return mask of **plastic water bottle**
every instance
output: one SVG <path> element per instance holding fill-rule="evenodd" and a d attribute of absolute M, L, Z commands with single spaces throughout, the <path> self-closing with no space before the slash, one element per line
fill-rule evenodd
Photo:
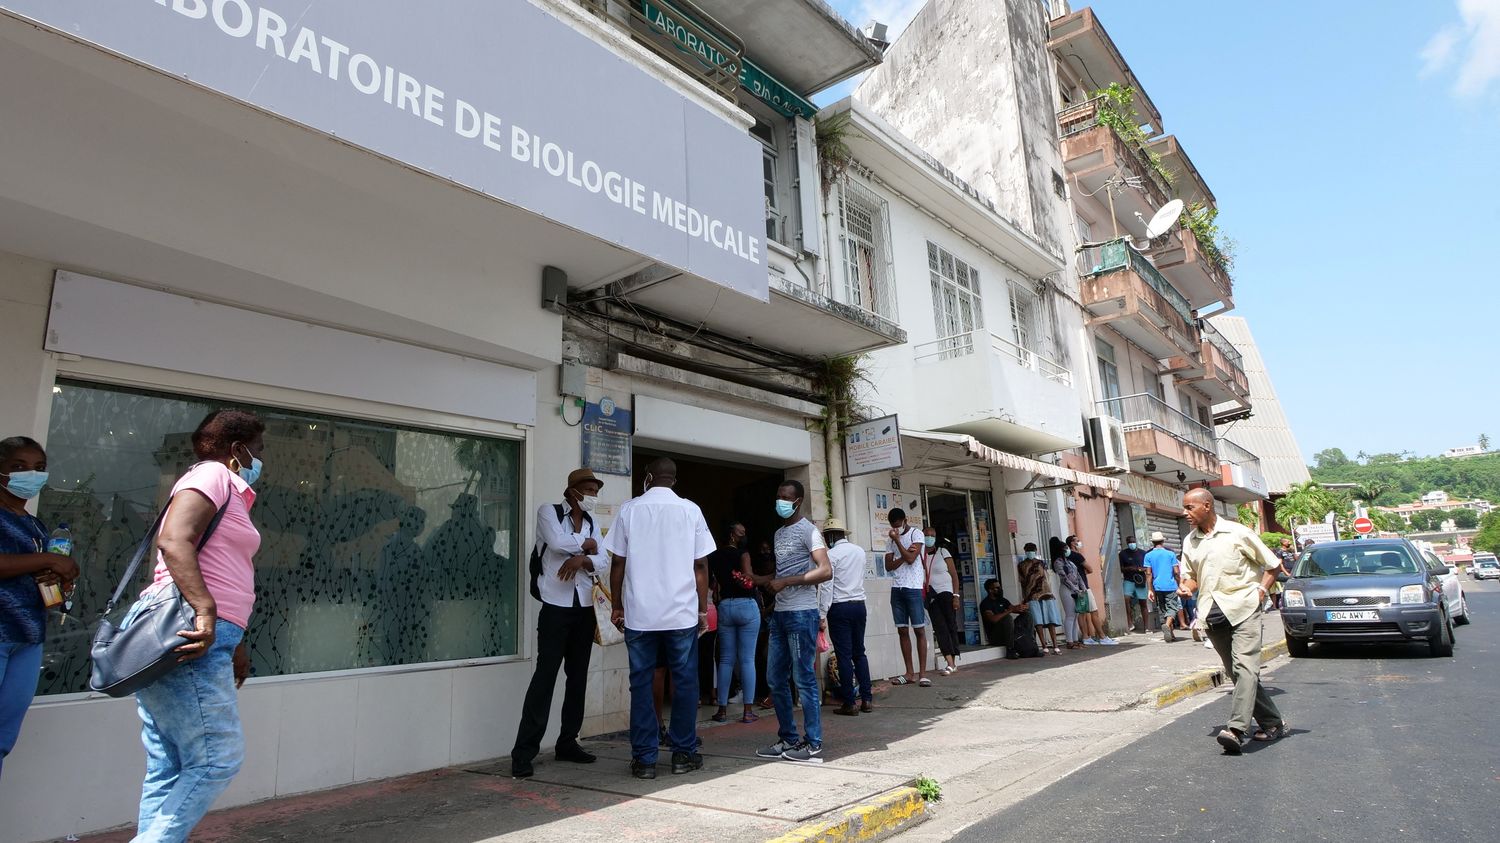
<path fill-rule="evenodd" d="M 67 556 L 72 556 L 74 544 L 71 532 L 66 523 L 61 523 L 51 533 L 46 546 L 46 552 Z M 50 608 L 62 605 L 64 598 L 60 584 L 56 583 L 39 584 L 39 588 L 45 608 Z"/>

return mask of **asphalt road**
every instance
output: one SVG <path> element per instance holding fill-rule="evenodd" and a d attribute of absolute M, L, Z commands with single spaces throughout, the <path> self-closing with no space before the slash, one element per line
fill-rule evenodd
<path fill-rule="evenodd" d="M 1500 840 L 1500 729 L 1492 702 L 1500 697 L 1500 583 L 1464 580 L 1474 623 L 1458 629 L 1454 658 L 1430 659 L 1425 646 L 1314 648 L 1312 657 L 1281 662 L 1266 678 L 1292 731 L 1282 742 L 1250 745 L 1242 757 L 1224 756 L 1212 738 L 1228 716 L 1229 699 L 1220 693 L 1137 743 L 1089 765 L 1014 806 L 963 830 L 954 840 L 1193 841 L 1313 841 Z"/>

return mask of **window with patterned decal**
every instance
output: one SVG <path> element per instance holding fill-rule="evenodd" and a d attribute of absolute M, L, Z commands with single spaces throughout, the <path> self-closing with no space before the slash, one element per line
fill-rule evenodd
<path fill-rule="evenodd" d="M 264 466 L 251 516 L 263 539 L 255 559 L 256 603 L 246 636 L 256 677 L 514 655 L 518 652 L 520 443 L 222 400 L 61 381 L 54 391 L 47 445 L 52 478 L 39 503 L 45 524 L 69 523 L 82 576 L 69 617 L 50 621 L 39 694 L 85 691 L 91 626 L 176 479 L 194 462 L 189 436 L 209 410 L 229 406 L 255 411 L 267 424 Z M 139 574 L 129 593 L 141 590 L 150 571 Z"/>
<path fill-rule="evenodd" d="M 847 177 L 840 180 L 837 198 L 842 229 L 844 281 L 839 300 L 874 313 L 886 319 L 895 319 L 894 289 L 890 247 L 888 203 L 852 178 Z"/>
<path fill-rule="evenodd" d="M 956 354 L 972 353 L 976 345 L 968 335 L 983 328 L 978 271 L 930 240 L 927 244 L 930 279 L 938 339 L 946 341 L 945 353 Z M 989 343 L 980 343 L 979 347 L 987 347 Z"/>

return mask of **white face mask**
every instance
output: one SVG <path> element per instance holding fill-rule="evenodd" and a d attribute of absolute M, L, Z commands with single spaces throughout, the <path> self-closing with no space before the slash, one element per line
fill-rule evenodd
<path fill-rule="evenodd" d="M 598 502 L 598 497 L 585 495 L 580 497 L 579 502 L 579 508 L 585 512 L 594 512 Z"/>

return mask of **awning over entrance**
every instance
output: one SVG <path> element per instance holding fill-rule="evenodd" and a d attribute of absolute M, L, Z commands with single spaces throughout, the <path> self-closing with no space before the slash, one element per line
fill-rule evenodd
<path fill-rule="evenodd" d="M 984 444 L 967 435 L 915 430 L 902 430 L 902 437 L 952 445 L 962 451 L 965 458 L 963 462 L 975 461 L 1029 473 L 1066 484 L 1083 485 L 1102 490 L 1115 491 L 1121 486 L 1119 479 L 1079 471 L 1002 451 Z M 946 467 L 942 466 L 924 466 L 919 469 Z"/>

